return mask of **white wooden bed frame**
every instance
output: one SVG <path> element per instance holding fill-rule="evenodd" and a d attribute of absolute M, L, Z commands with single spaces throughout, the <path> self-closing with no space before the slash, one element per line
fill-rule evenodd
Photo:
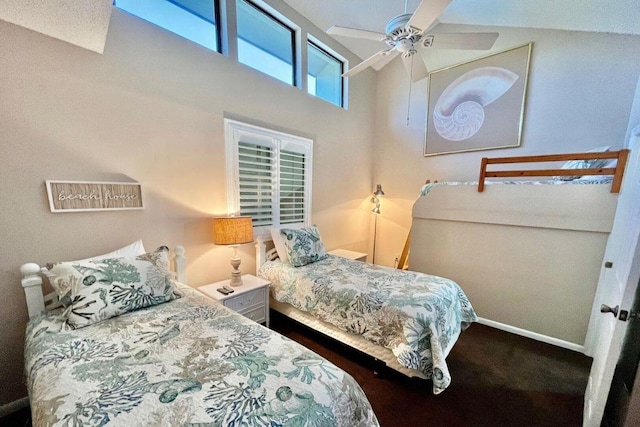
<path fill-rule="evenodd" d="M 297 309 L 289 304 L 279 302 L 270 296 L 270 308 L 298 322 L 346 345 L 364 353 L 374 358 L 376 364 L 383 365 L 407 376 L 428 379 L 423 373 L 417 370 L 407 368 L 399 364 L 396 357 L 391 350 L 373 343 L 358 335 L 345 332 L 330 324 L 316 318 L 308 313 Z M 256 273 L 265 262 L 277 259 L 277 254 L 270 236 L 258 236 L 256 239 Z M 377 367 L 374 371 L 378 372 Z"/>
<path fill-rule="evenodd" d="M 42 271 L 42 267 L 35 263 L 26 263 L 19 268 L 22 275 L 22 285 L 25 295 L 28 310 L 28 314 L 30 319 L 45 311 L 49 311 L 61 306 L 57 292 L 52 292 L 45 295 L 42 288 L 43 280 Z M 187 283 L 185 249 L 181 246 L 176 246 L 174 250 L 173 261 L 174 259 L 175 274 L 178 281 L 185 284 Z"/>

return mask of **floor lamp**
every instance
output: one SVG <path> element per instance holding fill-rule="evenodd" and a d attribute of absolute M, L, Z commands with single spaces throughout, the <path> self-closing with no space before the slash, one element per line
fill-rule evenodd
<path fill-rule="evenodd" d="M 370 201 L 375 204 L 374 208 L 371 210 L 374 214 L 374 229 L 373 250 L 372 263 L 375 264 L 376 247 L 377 229 L 377 219 L 380 212 L 380 201 L 379 197 L 384 196 L 385 193 L 383 191 L 380 184 L 377 184 L 376 190 L 373 195 Z"/>

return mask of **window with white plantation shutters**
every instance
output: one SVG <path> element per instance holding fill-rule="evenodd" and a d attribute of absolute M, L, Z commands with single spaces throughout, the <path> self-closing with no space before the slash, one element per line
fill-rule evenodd
<path fill-rule="evenodd" d="M 279 162 L 279 191 L 280 195 L 279 199 L 280 205 L 280 224 L 287 224 L 304 222 L 305 186 L 305 154 L 281 150 Z"/>
<path fill-rule="evenodd" d="M 231 120 L 225 118 L 227 171 L 227 193 L 229 213 L 252 217 L 257 234 L 273 225 L 309 225 L 311 208 L 312 140 Z"/>
<path fill-rule="evenodd" d="M 252 216 L 254 227 L 273 224 L 274 211 L 273 207 L 274 199 L 274 188 L 276 180 L 276 174 L 274 152 L 274 148 L 240 141 L 238 145 L 239 197 L 240 216 Z"/>

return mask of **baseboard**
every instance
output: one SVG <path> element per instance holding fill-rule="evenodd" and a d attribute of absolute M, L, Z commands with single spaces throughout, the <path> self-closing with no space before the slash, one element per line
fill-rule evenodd
<path fill-rule="evenodd" d="M 508 332 L 560 347 L 585 354 L 586 350 L 584 346 L 534 332 L 484 318 L 479 318 L 478 323 Z"/>
<path fill-rule="evenodd" d="M 29 406 L 29 397 L 24 397 L 17 400 L 0 406 L 0 418 L 6 416 Z"/>

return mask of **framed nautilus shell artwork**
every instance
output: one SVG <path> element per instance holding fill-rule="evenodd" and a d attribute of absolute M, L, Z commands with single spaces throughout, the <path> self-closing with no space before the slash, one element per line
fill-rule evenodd
<path fill-rule="evenodd" d="M 429 73 L 425 148 L 424 155 L 429 156 L 461 152 L 516 147 L 520 145 L 524 114 L 524 110 L 532 43 L 466 62 Z"/>

